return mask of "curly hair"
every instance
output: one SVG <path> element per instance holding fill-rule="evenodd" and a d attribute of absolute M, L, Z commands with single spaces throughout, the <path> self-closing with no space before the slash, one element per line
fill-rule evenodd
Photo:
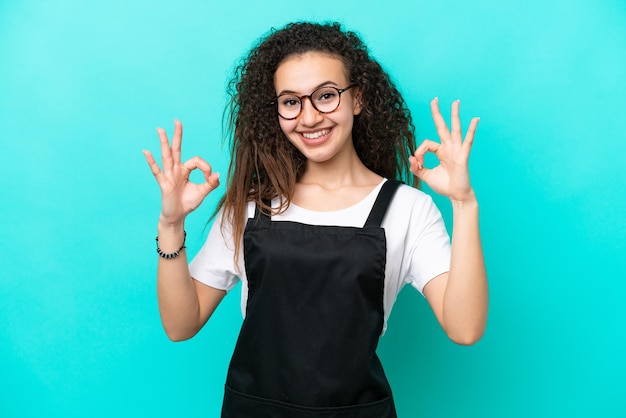
<path fill-rule="evenodd" d="M 289 205 L 297 181 L 305 169 L 306 159 L 286 137 L 281 130 L 273 100 L 275 96 L 274 75 L 280 64 L 287 58 L 311 52 L 325 53 L 340 59 L 344 65 L 350 82 L 358 86 L 362 102 L 362 112 L 354 118 L 352 136 L 357 155 L 367 168 L 383 177 L 400 179 L 417 186 L 417 180 L 409 171 L 408 157 L 415 148 L 414 129 L 409 111 L 402 96 L 379 63 L 371 57 L 366 46 L 356 33 L 343 30 L 339 23 L 324 24 L 301 22 L 289 24 L 278 30 L 273 29 L 256 44 L 236 68 L 234 76 L 228 84 L 229 104 L 226 109 L 224 122 L 229 135 L 232 157 L 228 173 L 227 189 L 218 206 L 218 210 L 224 209 L 223 221 L 231 224 L 235 247 L 235 256 L 237 260 L 246 219 L 247 203 L 253 200 L 266 214 L 273 211 L 264 201 L 277 197 L 281 200 L 277 213 L 285 211 Z"/>

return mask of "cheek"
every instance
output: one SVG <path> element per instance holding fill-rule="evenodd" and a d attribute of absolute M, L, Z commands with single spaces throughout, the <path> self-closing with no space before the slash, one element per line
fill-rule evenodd
<path fill-rule="evenodd" d="M 353 124 L 354 119 L 354 115 L 349 110 L 344 112 L 339 112 L 328 115 L 328 119 L 330 119 L 335 125 L 340 126 L 344 129 L 351 131 Z"/>
<path fill-rule="evenodd" d="M 289 134 L 294 130 L 297 123 L 298 122 L 296 122 L 292 120 L 286 120 L 279 117 L 278 118 L 279 125 L 281 130 L 285 136 L 289 137 Z"/>
<path fill-rule="evenodd" d="M 278 120 L 278 124 L 285 137 L 290 142 L 295 145 L 294 139 L 292 138 L 295 132 L 298 122 L 291 120 L 286 120 L 279 117 Z"/>

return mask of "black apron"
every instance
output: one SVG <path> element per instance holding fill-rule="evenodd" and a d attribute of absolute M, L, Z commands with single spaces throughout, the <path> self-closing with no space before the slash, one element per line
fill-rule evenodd
<path fill-rule="evenodd" d="M 288 221 L 273 221 L 257 209 L 255 217 L 248 220 L 244 234 L 244 258 L 249 290 L 246 314 L 228 371 L 222 415 L 228 418 L 267 417 L 310 418 L 314 417 L 335 418 L 395 418 L 396 414 L 391 391 L 380 362 L 375 352 L 384 322 L 383 299 L 386 257 L 385 231 L 380 225 L 399 182 L 385 181 L 363 228 L 311 225 Z"/>

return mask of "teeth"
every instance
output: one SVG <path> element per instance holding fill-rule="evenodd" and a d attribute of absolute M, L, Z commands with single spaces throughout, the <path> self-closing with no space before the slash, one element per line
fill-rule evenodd
<path fill-rule="evenodd" d="M 319 131 L 312 133 L 302 133 L 303 137 L 307 139 L 315 139 L 328 134 L 330 131 L 330 129 L 327 129 Z"/>

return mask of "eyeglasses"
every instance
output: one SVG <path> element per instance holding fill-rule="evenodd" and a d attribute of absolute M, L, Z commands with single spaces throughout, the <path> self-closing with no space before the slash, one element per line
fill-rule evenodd
<path fill-rule="evenodd" d="M 276 104 L 278 115 L 282 118 L 288 120 L 293 120 L 301 115 L 303 99 L 308 98 L 313 108 L 322 114 L 332 113 L 339 107 L 341 94 L 351 88 L 357 86 L 353 83 L 345 88 L 339 89 L 335 87 L 329 86 L 320 87 L 308 95 L 297 96 L 291 93 L 285 93 L 278 95 L 272 103 Z"/>

